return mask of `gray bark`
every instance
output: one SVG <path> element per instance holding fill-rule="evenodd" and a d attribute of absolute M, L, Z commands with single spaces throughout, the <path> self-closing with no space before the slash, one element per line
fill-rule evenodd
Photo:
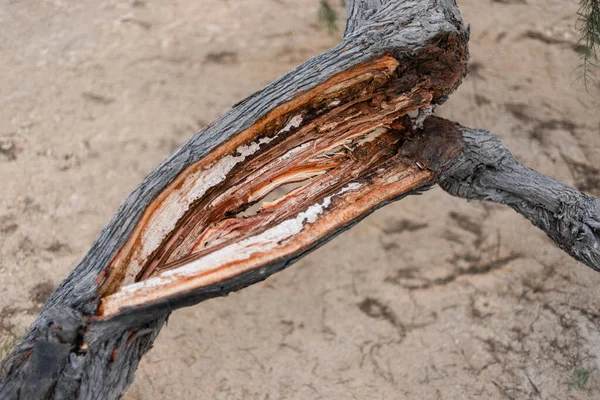
<path fill-rule="evenodd" d="M 98 322 L 93 319 L 98 310 L 103 271 L 127 240 L 143 212 L 157 195 L 184 169 L 208 154 L 217 146 L 251 125 L 273 108 L 327 80 L 335 74 L 387 54 L 402 62 L 418 64 L 414 72 L 424 76 L 453 67 L 442 62 L 446 53 L 463 52 L 465 58 L 468 35 L 454 0 L 357 0 L 348 2 L 348 21 L 343 43 L 308 61 L 238 104 L 217 121 L 199 132 L 154 170 L 125 201 L 84 258 L 53 294 L 29 332 L 3 363 L 0 378 L 0 399 L 119 399 L 132 382 L 139 360 L 148 350 L 172 310 L 231 292 L 259 281 L 289 265 L 306 253 L 268 265 L 265 274 L 248 273 L 210 287 L 145 308 L 130 311 L 111 320 Z M 422 160 L 436 175 L 437 182 L 450 194 L 470 199 L 489 200 L 509 205 L 546 232 L 560 247 L 579 260 L 596 269 L 600 260 L 597 247 L 599 201 L 589 197 L 520 165 L 496 138 L 484 132 L 455 126 L 436 118 L 429 118 L 410 146 L 404 149 L 405 155 Z M 428 47 L 445 46 L 441 55 L 419 67 L 419 58 Z M 433 100 L 433 104 L 440 104 L 453 88 Z M 312 244 L 310 251 L 324 242 Z M 455 40 L 443 42 L 451 36 Z"/>
<path fill-rule="evenodd" d="M 128 238 L 143 212 L 154 198 L 186 167 L 196 162 L 220 144 L 251 125 L 273 108 L 329 79 L 335 74 L 384 55 L 409 62 L 417 58 L 426 46 L 436 46 L 440 40 L 452 36 L 463 48 L 469 38 L 454 0 L 423 1 L 419 0 L 379 2 L 380 9 L 371 8 L 372 3 L 349 1 L 349 9 L 354 10 L 348 18 L 348 26 L 352 27 L 341 44 L 324 53 L 309 60 L 274 82 L 237 104 L 221 118 L 195 135 L 155 169 L 127 198 L 83 259 L 55 291 L 26 335 L 3 362 L 0 377 L 0 399 L 116 399 L 121 397 L 133 380 L 139 360 L 148 351 L 172 309 L 196 303 L 207 298 L 221 296 L 258 281 L 292 263 L 296 259 L 284 260 L 270 267 L 266 275 L 247 274 L 213 288 L 165 303 L 160 307 L 129 314 L 117 321 L 97 323 L 92 319 L 98 310 L 103 271 Z M 371 18 L 361 11 L 363 6 L 370 8 Z M 88 349 L 81 349 L 81 343 L 88 343 Z M 438 103 L 444 100 L 443 96 L 433 101 Z"/>
<path fill-rule="evenodd" d="M 377 11 L 385 4 L 391 2 L 388 0 L 356 0 L 347 2 L 347 9 L 346 13 L 347 17 L 347 23 L 345 28 L 344 37 L 349 36 L 357 30 Z"/>
<path fill-rule="evenodd" d="M 497 137 L 485 131 L 467 128 L 460 126 L 460 130 L 466 145 L 465 153 L 452 164 L 447 177 L 440 178 L 439 184 L 449 194 L 470 200 L 484 200 L 507 205 L 526 218 L 543 231 L 563 250 L 577 260 L 600 272 L 600 248 L 598 241 L 600 237 L 600 201 L 522 165 L 514 158 L 508 148 L 501 143 Z"/>
<path fill-rule="evenodd" d="M 412 142 L 402 150 L 404 155 L 420 159 L 423 164 L 435 171 L 437 183 L 449 194 L 469 200 L 482 200 L 507 205 L 526 218 L 543 231 L 563 250 L 572 257 L 595 270 L 600 271 L 600 200 L 585 194 L 551 178 L 522 165 L 514 157 L 508 148 L 494 135 L 484 130 L 468 128 L 447 120 L 432 116 L 425 120 L 419 139 Z"/>

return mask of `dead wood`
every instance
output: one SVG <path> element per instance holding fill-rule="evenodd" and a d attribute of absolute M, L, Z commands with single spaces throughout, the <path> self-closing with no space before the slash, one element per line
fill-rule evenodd
<path fill-rule="evenodd" d="M 447 120 L 431 116 L 425 121 L 420 138 L 403 147 L 400 151 L 407 156 L 421 158 L 423 164 L 435 171 L 437 183 L 449 194 L 469 200 L 483 200 L 507 205 L 526 218 L 543 231 L 563 250 L 572 257 L 595 270 L 600 271 L 600 247 L 598 242 L 600 233 L 600 200 L 585 194 L 551 178 L 522 165 L 515 159 L 509 149 L 494 135 L 484 130 L 468 128 Z"/>
<path fill-rule="evenodd" d="M 357 0 L 348 2 L 348 20 L 343 43 L 308 61 L 233 107 L 222 118 L 200 131 L 159 166 L 131 193 L 81 262 L 57 289 L 26 336 L 2 364 L 0 397 L 4 399 L 119 399 L 133 380 L 139 360 L 146 353 L 172 310 L 235 291 L 267 278 L 350 227 L 381 206 L 439 183 L 451 195 L 506 203 L 548 233 L 568 254 L 597 269 L 598 201 L 521 166 L 494 137 L 482 131 L 468 129 L 428 115 L 457 87 L 466 71 L 468 34 L 453 0 Z M 294 184 L 286 194 L 270 201 L 267 197 L 274 189 Z"/>

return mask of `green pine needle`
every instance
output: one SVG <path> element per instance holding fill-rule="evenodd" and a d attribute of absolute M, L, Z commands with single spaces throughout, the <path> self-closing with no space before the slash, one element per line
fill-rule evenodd
<path fill-rule="evenodd" d="M 578 44 L 579 51 L 582 62 L 580 68 L 582 72 L 578 80 L 582 80 L 587 91 L 589 83 L 598 84 L 594 71 L 599 66 L 598 61 L 598 55 L 600 47 L 600 0 L 581 0 L 581 4 L 578 13 L 578 18 L 577 27 L 580 34 L 580 38 Z"/>

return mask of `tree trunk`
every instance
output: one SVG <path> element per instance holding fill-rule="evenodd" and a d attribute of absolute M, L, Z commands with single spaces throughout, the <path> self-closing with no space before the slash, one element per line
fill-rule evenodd
<path fill-rule="evenodd" d="M 600 202 L 524 167 L 492 136 L 429 115 L 459 84 L 466 72 L 468 34 L 453 0 L 348 0 L 348 19 L 343 43 L 308 61 L 235 106 L 220 119 L 199 132 L 160 165 L 130 194 L 83 260 L 54 292 L 23 341 L 17 345 L 3 363 L 0 386 L 1 399 L 112 399 L 121 397 L 133 380 L 139 360 L 148 351 L 171 311 L 234 291 L 267 278 L 361 220 L 377 208 L 438 183 L 453 196 L 506 203 L 546 232 L 557 244 L 575 258 L 598 270 L 600 263 L 596 234 L 600 229 Z M 274 188 L 297 184 L 284 195 L 267 202 Z"/>

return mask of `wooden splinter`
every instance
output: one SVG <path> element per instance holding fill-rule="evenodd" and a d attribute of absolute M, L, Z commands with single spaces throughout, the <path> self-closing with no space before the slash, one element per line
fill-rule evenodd
<path fill-rule="evenodd" d="M 421 121 L 408 116 L 443 102 L 459 83 L 466 72 L 468 34 L 453 0 L 387 2 L 349 1 L 348 25 L 343 43 L 310 60 L 238 104 L 211 125 L 205 127 L 153 171 L 125 201 L 81 262 L 56 290 L 30 330 L 3 363 L 0 378 L 0 399 L 119 399 L 133 379 L 139 360 L 149 349 L 171 311 L 251 285 L 284 268 L 387 203 L 435 184 L 439 174 L 416 150 L 426 133 L 413 129 Z M 295 187 L 277 197 L 272 194 L 292 183 Z M 449 144 L 443 141 L 430 147 L 443 150 Z M 456 140 L 451 148 L 461 147 Z"/>
<path fill-rule="evenodd" d="M 252 126 L 216 148 L 207 156 L 184 170 L 149 206 L 127 242 L 109 265 L 97 319 L 109 318 L 131 309 L 178 296 L 230 279 L 253 270 L 265 275 L 261 267 L 293 258 L 379 206 L 429 182 L 434 176 L 417 162 L 397 154 L 412 130 L 412 121 L 406 115 L 414 110 L 428 106 L 436 94 L 436 87 L 428 79 L 411 88 L 402 88 L 394 78 L 399 62 L 392 57 L 386 56 L 337 75 L 315 88 L 276 108 Z M 254 216 L 240 216 L 244 211 L 278 187 L 291 182 L 304 182 L 300 187 L 272 202 L 262 205 Z"/>

